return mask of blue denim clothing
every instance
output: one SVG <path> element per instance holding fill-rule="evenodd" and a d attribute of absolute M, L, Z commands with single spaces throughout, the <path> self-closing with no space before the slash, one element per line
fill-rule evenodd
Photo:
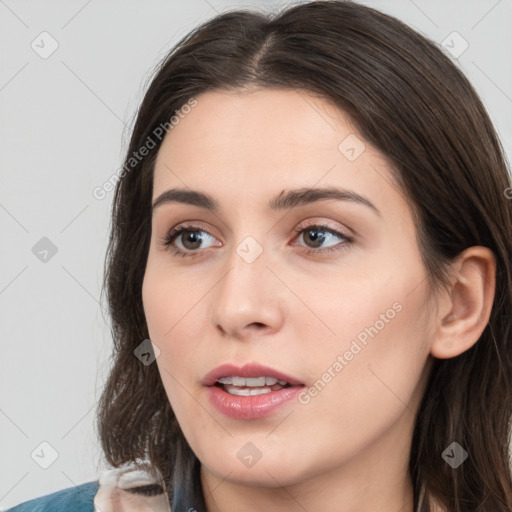
<path fill-rule="evenodd" d="M 95 507 L 104 512 L 171 512 L 168 498 L 163 480 L 147 461 L 139 460 L 124 464 L 118 468 L 114 468 L 103 471 L 97 480 L 62 490 L 24 502 L 8 510 L 7 512 L 95 512 Z"/>
<path fill-rule="evenodd" d="M 8 510 L 7 512 L 94 512 L 94 506 L 93 501 L 99 487 L 99 481 L 95 481 L 68 488 L 24 502 Z"/>

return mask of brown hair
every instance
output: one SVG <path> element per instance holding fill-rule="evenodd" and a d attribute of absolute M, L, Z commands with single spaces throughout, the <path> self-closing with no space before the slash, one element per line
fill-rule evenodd
<path fill-rule="evenodd" d="M 466 248 L 478 244 L 492 249 L 497 265 L 496 292 L 490 319 L 478 343 L 456 358 L 434 360 L 414 429 L 409 468 L 414 488 L 415 509 L 423 482 L 427 491 L 421 511 L 431 511 L 433 497 L 449 512 L 512 511 L 512 484 L 509 457 L 512 367 L 511 325 L 512 299 L 512 207 L 504 192 L 511 186 L 504 152 L 486 110 L 469 81 L 437 45 L 393 17 L 347 0 L 305 2 L 272 14 L 243 10 L 226 12 L 206 22 L 184 37 L 158 66 L 137 114 L 124 167 L 126 171 L 116 186 L 112 214 L 112 228 L 105 264 L 105 277 L 114 343 L 113 367 L 101 397 L 98 413 L 99 434 L 106 459 L 114 467 L 138 459 L 146 459 L 162 477 L 174 512 L 186 511 L 192 504 L 200 512 L 206 511 L 199 476 L 200 463 L 183 436 L 168 400 L 156 364 L 144 365 L 134 355 L 135 347 L 149 337 L 142 304 L 141 291 L 151 236 L 151 205 L 154 162 L 161 142 L 135 165 L 127 164 L 134 153 L 190 99 L 206 91 L 245 89 L 253 87 L 305 90 L 331 102 L 348 114 L 358 131 L 389 159 L 413 212 L 422 256 L 433 290 L 448 284 L 449 263 Z M 455 470 L 440 455 L 455 440 L 470 454 L 467 460 Z"/>

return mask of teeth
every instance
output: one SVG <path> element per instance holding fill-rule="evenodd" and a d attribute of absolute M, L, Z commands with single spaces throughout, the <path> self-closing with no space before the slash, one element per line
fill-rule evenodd
<path fill-rule="evenodd" d="M 223 387 L 224 391 L 231 394 L 241 396 L 251 396 L 268 393 L 272 391 L 277 391 L 283 389 L 283 386 L 277 383 L 271 386 L 257 387 L 241 387 L 229 384 L 224 384 Z"/>
<path fill-rule="evenodd" d="M 224 385 L 225 391 L 231 394 L 241 396 L 251 396 L 268 393 L 272 391 L 270 387 L 261 387 L 257 389 L 241 388 L 234 386 L 228 385 Z"/>
<path fill-rule="evenodd" d="M 241 387 L 257 387 L 272 386 L 278 383 L 283 386 L 287 384 L 287 382 L 283 380 L 280 380 L 274 377 L 265 377 L 265 376 L 253 378 L 246 378 L 235 376 L 231 377 L 223 377 L 217 380 L 220 384 L 231 385 Z"/>

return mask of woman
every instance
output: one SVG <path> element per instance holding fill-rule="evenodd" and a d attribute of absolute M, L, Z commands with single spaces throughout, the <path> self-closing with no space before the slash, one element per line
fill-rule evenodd
<path fill-rule="evenodd" d="M 511 384 L 512 234 L 511 183 L 500 142 L 483 105 L 466 78 L 437 46 L 394 18 L 367 7 L 344 1 L 316 1 L 293 6 L 274 16 L 245 11 L 224 13 L 199 27 L 181 41 L 163 61 L 142 102 L 115 194 L 105 282 L 114 328 L 115 361 L 99 406 L 98 427 L 106 459 L 114 469 L 101 480 L 28 503 L 49 507 L 94 507 L 98 510 L 155 510 L 224 512 L 229 510 L 428 511 L 507 511 L 512 509 L 512 490 L 508 443 L 512 405 Z M 121 480 L 135 474 L 130 484 Z"/>

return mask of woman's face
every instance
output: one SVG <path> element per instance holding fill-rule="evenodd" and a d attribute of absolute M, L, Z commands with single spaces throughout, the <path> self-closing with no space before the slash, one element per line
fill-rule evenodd
<path fill-rule="evenodd" d="M 166 191 L 178 189 L 186 191 L 153 209 L 151 245 L 143 285 L 143 301 L 150 337 L 161 352 L 156 361 L 168 397 L 186 439 L 208 473 L 219 481 L 273 487 L 296 484 L 335 471 L 379 477 L 406 471 L 415 412 L 424 387 L 432 330 L 428 283 L 418 247 L 410 209 L 393 180 L 388 161 L 359 134 L 343 113 L 327 102 L 301 91 L 260 90 L 247 93 L 207 92 L 197 97 L 197 103 L 165 137 L 155 164 L 153 202 Z M 187 231 L 173 238 L 167 247 L 163 242 L 170 231 L 185 224 Z M 252 377 L 250 381 L 238 380 L 211 385 L 219 378 Z M 294 386 L 282 388 L 273 384 L 278 377 Z M 193 192 L 210 197 L 207 203 L 189 195 Z M 209 373 L 226 363 L 236 368 L 222 368 L 205 380 Z M 338 194 L 321 192 L 337 188 Z"/>

